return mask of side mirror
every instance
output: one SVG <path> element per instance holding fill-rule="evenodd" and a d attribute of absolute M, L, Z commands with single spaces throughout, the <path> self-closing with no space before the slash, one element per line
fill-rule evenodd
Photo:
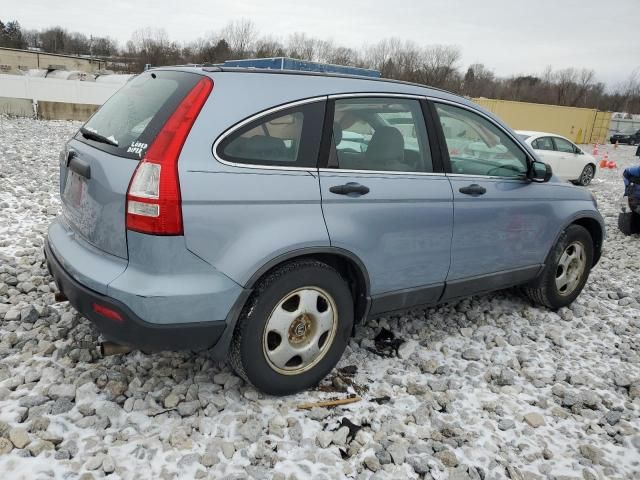
<path fill-rule="evenodd" d="M 576 147 L 575 146 L 574 153 L 576 154 L 583 155 L 584 153 L 580 148 Z"/>
<path fill-rule="evenodd" d="M 530 175 L 530 179 L 534 181 L 541 182 L 547 182 L 551 179 L 552 175 L 552 170 L 551 166 L 545 163 L 537 161 L 533 161 L 531 165 Z"/>

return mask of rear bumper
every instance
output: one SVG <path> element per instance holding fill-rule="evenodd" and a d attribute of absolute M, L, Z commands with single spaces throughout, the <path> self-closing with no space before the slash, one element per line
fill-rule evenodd
<path fill-rule="evenodd" d="M 167 350 L 202 350 L 214 346 L 223 335 L 227 326 L 227 320 L 204 322 L 164 324 L 151 323 L 142 319 L 123 303 L 115 299 L 97 292 L 81 284 L 68 273 L 53 253 L 47 239 L 44 249 L 48 267 L 60 291 L 64 294 L 75 309 L 88 319 L 110 340 L 136 348 L 150 351 Z M 94 309 L 94 303 L 119 313 L 121 320 L 115 320 L 96 313 Z"/>

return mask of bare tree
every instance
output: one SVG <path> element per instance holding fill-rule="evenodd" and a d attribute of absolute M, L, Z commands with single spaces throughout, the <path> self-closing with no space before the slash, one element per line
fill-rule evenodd
<path fill-rule="evenodd" d="M 311 61 L 317 60 L 317 51 L 316 47 L 317 41 L 304 33 L 296 32 L 289 36 L 286 50 L 288 56 L 302 60 Z"/>
<path fill-rule="evenodd" d="M 253 46 L 258 34 L 255 24 L 251 20 L 245 19 L 240 19 L 229 23 L 222 31 L 220 36 L 225 39 L 229 45 L 234 56 L 238 58 L 246 58 L 250 52 Z"/>

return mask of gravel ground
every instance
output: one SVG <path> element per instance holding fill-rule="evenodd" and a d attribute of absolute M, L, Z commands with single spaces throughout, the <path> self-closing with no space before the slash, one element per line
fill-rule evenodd
<path fill-rule="evenodd" d="M 213 363 L 205 354 L 178 353 L 142 354 L 100 358 L 95 350 L 98 334 L 67 303 L 53 304 L 54 287 L 42 261 L 43 232 L 59 210 L 57 158 L 62 143 L 79 127 L 79 123 L 0 118 L 0 478 L 225 478 L 324 479 L 349 478 L 555 479 L 636 478 L 640 477 L 640 236 L 624 238 L 616 229 L 621 170 L 599 172 L 592 186 L 609 229 L 603 257 L 582 294 L 571 308 L 555 313 L 533 306 L 514 290 L 473 298 L 444 306 L 376 319 L 359 328 L 340 365 L 318 389 L 285 398 L 267 397 L 241 381 L 226 364 Z M 298 410 L 299 403 L 355 394 L 363 400 L 337 409 Z M 633 147 L 605 148 L 621 168 L 634 162 Z"/>

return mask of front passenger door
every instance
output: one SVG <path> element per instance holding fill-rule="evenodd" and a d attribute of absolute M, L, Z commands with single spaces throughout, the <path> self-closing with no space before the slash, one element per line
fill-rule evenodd
<path fill-rule="evenodd" d="M 444 103 L 434 103 L 449 161 L 449 172 L 454 198 L 454 226 L 450 266 L 444 300 L 510 286 L 534 277 L 543 263 L 548 249 L 548 232 L 552 230 L 553 209 L 548 198 L 549 192 L 545 187 L 527 180 L 528 162 L 527 155 L 514 139 L 488 117 L 469 107 Z"/>

